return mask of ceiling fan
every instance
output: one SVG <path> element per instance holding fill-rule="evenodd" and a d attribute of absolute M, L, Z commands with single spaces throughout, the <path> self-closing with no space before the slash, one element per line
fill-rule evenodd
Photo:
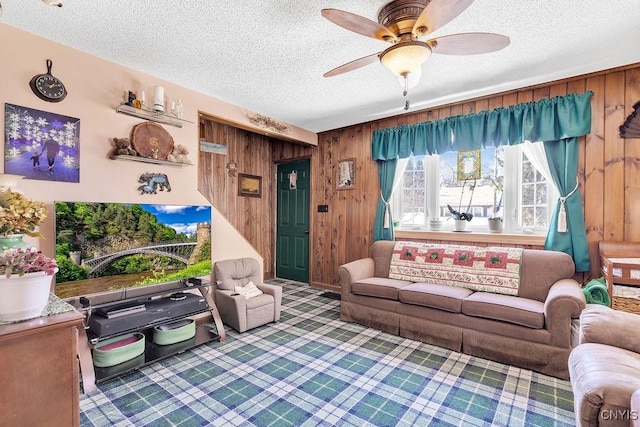
<path fill-rule="evenodd" d="M 415 86 L 420 78 L 421 66 L 432 53 L 455 55 L 466 55 L 486 53 L 503 49 L 511 43 L 509 37 L 500 34 L 475 32 L 449 35 L 423 40 L 428 35 L 454 19 L 472 4 L 474 0 L 394 0 L 382 7 L 378 15 L 378 22 L 349 12 L 335 9 L 322 9 L 322 16 L 332 22 L 346 29 L 362 35 L 380 40 L 392 45 L 382 51 L 346 63 L 325 73 L 323 77 L 330 77 L 349 72 L 370 64 L 378 60 L 398 77 L 404 89 L 403 95 L 406 96 L 409 88 Z M 404 109 L 409 109 L 407 101 Z"/>

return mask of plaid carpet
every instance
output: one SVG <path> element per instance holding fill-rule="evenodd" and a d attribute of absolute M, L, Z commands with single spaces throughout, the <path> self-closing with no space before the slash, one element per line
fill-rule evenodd
<path fill-rule="evenodd" d="M 569 382 L 521 369 L 454 352 L 339 320 L 339 301 L 323 297 L 321 290 L 282 280 L 272 280 L 283 287 L 282 318 L 279 323 L 266 325 L 241 334 L 229 329 L 226 343 L 213 342 L 148 366 L 131 374 L 99 384 L 99 391 L 81 397 L 81 425 L 86 426 L 359 426 L 490 426 L 574 426 L 573 397 Z"/>

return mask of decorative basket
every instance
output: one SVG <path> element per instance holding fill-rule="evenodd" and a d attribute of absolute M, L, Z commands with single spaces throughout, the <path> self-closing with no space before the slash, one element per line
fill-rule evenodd
<path fill-rule="evenodd" d="M 93 361 L 95 366 L 100 368 L 113 366 L 128 361 L 137 357 L 144 353 L 145 349 L 145 337 L 142 333 L 136 332 L 111 338 L 100 342 L 94 347 L 93 354 Z"/>
<path fill-rule="evenodd" d="M 612 308 L 617 310 L 631 313 L 640 314 L 640 288 L 636 287 L 619 285 L 613 285 Z"/>
<path fill-rule="evenodd" d="M 192 319 L 185 319 L 179 321 L 155 326 L 153 332 L 153 343 L 160 345 L 168 345 L 173 344 L 193 338 L 196 332 L 195 321 Z"/>

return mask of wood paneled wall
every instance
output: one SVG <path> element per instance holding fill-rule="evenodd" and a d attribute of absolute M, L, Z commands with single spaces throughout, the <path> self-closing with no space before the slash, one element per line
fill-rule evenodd
<path fill-rule="evenodd" d="M 275 253 L 275 216 L 276 212 L 275 183 L 276 161 L 285 161 L 292 158 L 310 157 L 314 147 L 299 145 L 275 139 L 216 122 L 206 117 L 200 117 L 200 140 L 227 145 L 228 155 L 199 152 L 198 161 L 198 189 L 211 203 L 243 236 L 263 258 L 265 279 L 274 277 Z M 238 196 L 238 173 L 262 176 L 262 194 L 261 198 Z M 230 161 L 237 163 L 237 171 L 235 175 L 230 175 L 227 166 Z"/>
<path fill-rule="evenodd" d="M 201 118 L 200 128 L 201 140 L 226 145 L 228 150 L 227 156 L 200 151 L 198 164 L 199 190 L 212 204 L 244 237 L 264 258 L 265 277 L 272 277 L 271 266 L 273 265 L 272 232 L 274 222 L 275 206 L 270 196 L 273 177 L 269 138 L 267 137 Z M 262 198 L 238 196 L 238 173 L 262 176 Z M 227 168 L 227 164 L 232 161 L 237 164 L 237 173 L 232 176 Z"/>
<path fill-rule="evenodd" d="M 374 218 L 379 192 L 377 163 L 371 160 L 371 138 L 373 130 L 445 118 L 450 116 L 488 110 L 575 92 L 592 91 L 592 132 L 580 140 L 579 180 L 584 206 L 588 242 L 592 263 L 592 273 L 583 277 L 598 276 L 597 244 L 602 239 L 640 241 L 640 139 L 620 139 L 618 128 L 633 110 L 632 105 L 640 100 L 640 64 L 602 72 L 416 112 L 321 133 L 317 149 L 274 140 L 221 125 L 207 127 L 213 141 L 230 141 L 229 160 L 235 156 L 239 171 L 263 176 L 263 192 L 273 193 L 274 162 L 310 156 L 312 181 L 311 210 L 311 284 L 328 288 L 338 288 L 337 270 L 339 265 L 369 255 Z M 225 214 L 252 243 L 259 240 L 258 251 L 273 265 L 273 241 L 274 233 L 264 233 L 258 238 L 259 231 L 273 229 L 275 204 L 271 198 L 241 200 L 236 196 L 235 181 L 229 177 L 218 159 L 200 155 L 200 187 L 209 188 L 215 206 Z M 346 158 L 356 158 L 355 190 L 335 190 L 337 161 Z M 329 213 L 317 213 L 318 204 L 329 205 Z M 219 192 L 219 180 L 234 189 Z M 263 219 L 255 221 L 257 211 Z M 239 215 L 238 221 L 228 215 Z"/>

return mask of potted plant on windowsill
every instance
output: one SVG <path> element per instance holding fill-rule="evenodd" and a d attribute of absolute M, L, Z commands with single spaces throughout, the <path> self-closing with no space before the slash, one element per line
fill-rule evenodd
<path fill-rule="evenodd" d="M 493 190 L 493 201 L 492 212 L 493 214 L 488 220 L 489 231 L 493 233 L 498 233 L 502 232 L 503 224 L 503 217 L 498 214 L 502 208 L 503 196 L 503 186 L 504 176 L 488 176 L 490 183 Z"/>
<path fill-rule="evenodd" d="M 446 205 L 448 209 L 452 215 L 455 221 L 455 231 L 464 231 L 468 222 L 473 218 L 473 214 L 469 212 L 471 206 L 476 184 L 476 180 L 474 178 L 473 184 L 469 186 L 471 191 L 469 201 L 467 208 L 467 212 L 462 212 L 462 203 L 465 187 L 467 182 L 466 179 L 463 183 L 458 210 L 454 210 L 450 205 Z"/>

